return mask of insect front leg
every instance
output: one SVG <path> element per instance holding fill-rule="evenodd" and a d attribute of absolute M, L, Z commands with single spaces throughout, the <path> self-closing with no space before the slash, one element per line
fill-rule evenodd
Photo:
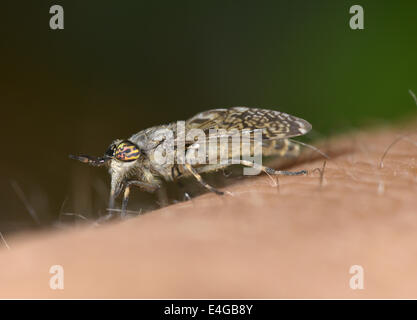
<path fill-rule="evenodd" d="M 210 185 L 204 181 L 199 173 L 188 163 L 187 162 L 184 166 L 184 168 L 192 174 L 200 184 L 210 191 L 215 193 L 219 195 L 223 195 L 225 193 L 223 192 L 218 190 Z"/>
<path fill-rule="evenodd" d="M 122 209 L 121 216 L 124 217 L 126 216 L 128 202 L 129 200 L 130 190 L 130 186 L 136 186 L 148 192 L 152 193 L 156 191 L 156 190 L 160 188 L 160 185 L 156 183 L 147 183 L 142 181 L 136 180 L 129 180 L 124 182 L 124 187 L 125 185 L 122 203 Z"/>
<path fill-rule="evenodd" d="M 123 196 L 122 204 L 122 208 L 121 215 L 122 218 L 126 216 L 127 208 L 130 192 L 130 187 L 128 184 L 125 188 Z"/>

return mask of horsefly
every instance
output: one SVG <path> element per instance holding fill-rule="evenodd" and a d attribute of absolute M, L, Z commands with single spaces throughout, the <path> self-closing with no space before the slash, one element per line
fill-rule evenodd
<path fill-rule="evenodd" d="M 289 140 L 289 138 L 306 134 L 312 127 L 307 121 L 278 111 L 244 107 L 234 107 L 204 111 L 187 120 L 149 128 L 136 133 L 126 140 L 116 140 L 112 142 L 102 158 L 85 155 L 74 156 L 70 154 L 70 158 L 95 166 L 107 166 L 111 177 L 111 187 L 109 203 L 109 209 L 113 209 L 116 197 L 123 192 L 122 209 L 122 215 L 126 214 L 131 186 L 136 186 L 148 192 L 155 192 L 161 185 L 162 181 L 175 181 L 179 178 L 186 177 L 193 177 L 208 190 L 222 196 L 223 192 L 213 187 L 204 181 L 200 174 L 218 170 L 233 164 L 239 164 L 244 166 L 244 174 L 253 175 L 263 171 L 271 175 L 302 175 L 308 173 L 304 170 L 298 171 L 281 171 L 266 167 L 262 165 L 262 156 L 297 156 L 299 152 L 299 145 Z"/>

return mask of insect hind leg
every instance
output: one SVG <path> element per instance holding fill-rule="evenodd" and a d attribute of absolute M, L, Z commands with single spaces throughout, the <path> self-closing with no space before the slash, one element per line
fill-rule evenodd
<path fill-rule="evenodd" d="M 240 160 L 240 164 L 246 166 L 256 168 L 268 174 L 273 175 L 303 175 L 307 174 L 307 170 L 293 171 L 287 171 L 277 170 L 261 165 L 244 160 Z M 190 174 L 194 176 L 197 181 L 208 190 L 215 193 L 219 195 L 224 195 L 224 192 L 218 190 L 210 185 L 204 181 L 199 173 L 190 164 L 186 163 L 184 167 Z"/>
<path fill-rule="evenodd" d="M 261 165 L 245 160 L 241 160 L 240 163 L 241 164 L 245 166 L 252 167 L 259 170 L 271 175 L 286 175 L 290 176 L 301 175 L 305 175 L 308 173 L 307 170 L 293 171 L 289 171 L 277 170 Z"/>

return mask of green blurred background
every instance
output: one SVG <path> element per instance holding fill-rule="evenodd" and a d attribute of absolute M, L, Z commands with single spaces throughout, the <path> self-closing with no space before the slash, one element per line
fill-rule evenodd
<path fill-rule="evenodd" d="M 37 225 L 11 186 L 11 181 L 15 181 L 39 217 L 41 226 L 47 225 L 56 220 L 60 212 L 75 212 L 91 218 L 104 211 L 107 202 L 108 182 L 107 172 L 78 164 L 68 159 L 68 153 L 102 154 L 113 139 L 126 137 L 149 126 L 187 118 L 200 111 L 216 107 L 239 105 L 265 107 L 287 112 L 309 120 L 317 133 L 326 135 L 376 123 L 390 123 L 401 118 L 414 117 L 417 109 L 407 90 L 417 91 L 417 1 L 220 1 L 104 1 L 1 1 L 1 51 L 0 102 L 2 113 L 1 131 L 3 139 L 0 186 L 1 197 L 0 232 L 6 233 Z M 349 8 L 356 3 L 362 5 L 365 12 L 365 30 L 351 30 L 349 26 Z M 49 7 L 58 3 L 64 7 L 65 30 L 49 29 Z M 139 201 L 155 202 L 155 197 L 139 194 Z"/>

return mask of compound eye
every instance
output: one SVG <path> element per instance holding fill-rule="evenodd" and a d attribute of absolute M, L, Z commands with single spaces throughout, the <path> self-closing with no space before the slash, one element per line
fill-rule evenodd
<path fill-rule="evenodd" d="M 116 149 L 114 153 L 114 157 L 119 160 L 127 162 L 136 160 L 139 158 L 140 154 L 138 147 L 136 146 L 132 143 L 128 141 L 124 141 L 119 144 Z"/>

